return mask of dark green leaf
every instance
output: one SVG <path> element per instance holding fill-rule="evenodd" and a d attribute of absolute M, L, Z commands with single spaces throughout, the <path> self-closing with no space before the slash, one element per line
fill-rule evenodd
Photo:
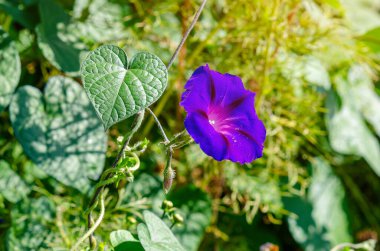
<path fill-rule="evenodd" d="M 59 5 L 52 0 L 39 0 L 39 7 L 41 19 L 41 24 L 39 24 L 37 28 L 38 42 L 40 48 L 44 56 L 56 67 L 62 71 L 75 74 L 79 72 L 80 68 L 80 63 L 81 53 L 86 53 L 86 46 L 80 42 L 76 36 L 67 31 L 67 26 L 70 22 L 70 18 Z"/>
<path fill-rule="evenodd" d="M 90 179 L 97 179 L 101 173 L 104 163 L 107 138 L 95 113 L 83 89 L 74 81 L 68 78 L 60 77 L 53 77 L 48 81 L 43 94 L 36 88 L 29 86 L 24 86 L 17 91 L 10 107 L 10 117 L 17 138 L 21 143 L 26 154 L 43 170 L 48 174 L 64 184 L 78 189 L 83 192 L 87 192 L 90 187 Z"/>
<path fill-rule="evenodd" d="M 99 116 L 103 122 L 105 128 L 107 129 L 114 124 L 131 116 L 151 105 L 162 95 L 167 85 L 167 71 L 166 67 L 158 57 L 152 54 L 145 52 L 141 52 L 136 54 L 128 64 L 126 53 L 117 46 L 105 45 L 91 52 L 83 62 L 81 71 L 85 89 Z"/>

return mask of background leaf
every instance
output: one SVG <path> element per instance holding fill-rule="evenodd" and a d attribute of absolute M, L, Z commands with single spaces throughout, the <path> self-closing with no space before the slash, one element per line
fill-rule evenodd
<path fill-rule="evenodd" d="M 0 160 L 0 194 L 4 196 L 7 200 L 13 203 L 15 203 L 22 199 L 22 198 L 26 198 L 27 194 L 31 191 L 30 190 L 29 188 L 16 172 L 14 172 L 10 166 L 6 161 Z"/>
<path fill-rule="evenodd" d="M 329 133 L 329 138 L 331 146 L 334 150 L 342 154 L 352 154 L 362 156 L 375 172 L 380 177 L 380 146 L 375 136 L 371 132 L 358 112 L 356 108 L 349 104 L 346 100 L 355 98 L 355 96 L 348 96 L 343 99 L 342 107 L 339 109 L 336 98 L 331 91 L 326 102 L 327 102 L 328 112 L 327 121 L 327 125 Z M 373 108 L 365 107 L 365 109 L 371 109 Z M 367 100 L 362 101 L 367 103 Z"/>
<path fill-rule="evenodd" d="M 67 31 L 67 26 L 70 22 L 70 18 L 58 4 L 53 0 L 39 0 L 39 9 L 41 18 L 41 22 L 36 29 L 38 37 L 38 44 L 43 54 L 49 61 L 49 62 L 62 71 L 75 74 L 80 72 L 80 63 L 81 53 L 86 53 L 86 46 L 73 34 Z"/>
<path fill-rule="evenodd" d="M 13 93 L 17 86 L 20 78 L 21 72 L 21 65 L 19 55 L 15 44 L 5 32 L 0 28 L 0 87 L 0 112 L 2 112 L 8 105 L 11 100 Z"/>
<path fill-rule="evenodd" d="M 206 228 L 211 224 L 212 207 L 211 200 L 207 194 L 198 188 L 192 185 L 173 190 L 168 199 L 172 201 L 175 207 L 179 209 L 179 213 L 184 219 L 184 223 L 178 226 L 175 226 L 172 230 L 187 251 L 193 251 L 198 250 L 198 247 L 203 238 Z"/>
<path fill-rule="evenodd" d="M 17 204 L 15 208 L 12 211 L 12 216 L 14 220 L 11 227 L 8 232 L 7 237 L 7 246 L 8 250 L 18 251 L 35 250 L 52 250 L 52 243 L 58 238 L 56 232 L 53 231 L 54 225 L 53 221 L 55 216 L 55 208 L 52 202 L 44 197 L 36 199 L 23 201 Z"/>
<path fill-rule="evenodd" d="M 77 188 L 82 192 L 87 192 L 90 187 L 90 179 L 97 179 L 101 172 L 104 164 L 107 138 L 103 131 L 100 123 L 83 89 L 74 81 L 68 78 L 60 77 L 53 77 L 48 81 L 43 94 L 36 88 L 29 86 L 21 87 L 15 95 L 10 108 L 10 116 L 16 136 L 22 145 L 25 152 L 38 166 L 48 174 L 64 184 Z"/>
<path fill-rule="evenodd" d="M 167 85 L 167 71 L 166 67 L 158 57 L 152 54 L 144 52 L 137 53 L 128 64 L 126 53 L 117 46 L 105 45 L 89 53 L 82 65 L 82 77 L 86 91 L 105 127 L 107 129 L 114 124 L 131 116 L 151 105 L 162 95 Z"/>
<path fill-rule="evenodd" d="M 294 239 L 307 251 L 327 250 L 340 243 L 352 241 L 349 226 L 349 218 L 346 209 L 346 202 L 344 189 L 339 179 L 335 176 L 327 162 L 322 159 L 315 159 L 312 165 L 313 174 L 311 183 L 306 198 L 296 197 L 284 198 L 285 207 L 296 214 L 298 218 L 288 217 L 289 229 Z"/>

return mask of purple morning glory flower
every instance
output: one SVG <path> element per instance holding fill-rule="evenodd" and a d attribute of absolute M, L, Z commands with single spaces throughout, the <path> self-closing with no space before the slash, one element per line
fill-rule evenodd
<path fill-rule="evenodd" d="M 180 106 L 183 106 L 187 113 L 185 124 L 186 129 L 195 141 L 206 154 L 219 161 L 226 159 L 243 164 L 248 163 L 262 156 L 266 132 L 264 125 L 257 115 L 254 106 L 254 101 L 255 93 L 245 89 L 241 79 L 237 76 L 226 74 L 222 74 L 216 71 L 211 70 L 207 65 L 197 68 L 185 86 L 186 91 L 182 95 Z"/>

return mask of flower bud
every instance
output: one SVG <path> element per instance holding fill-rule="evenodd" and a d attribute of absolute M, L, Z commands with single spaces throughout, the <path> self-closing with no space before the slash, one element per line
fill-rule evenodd
<path fill-rule="evenodd" d="M 164 174 L 164 190 L 166 194 L 168 193 L 172 185 L 173 181 L 173 180 L 175 177 L 175 171 L 170 167 L 172 166 L 169 166 L 165 169 Z"/>
<path fill-rule="evenodd" d="M 163 210 L 165 210 L 169 209 L 173 207 L 173 203 L 172 202 L 168 200 L 164 200 L 161 207 L 162 207 Z"/>
<path fill-rule="evenodd" d="M 180 214 L 176 213 L 173 215 L 173 218 L 175 224 L 182 223 L 183 223 L 184 219 L 183 218 Z"/>

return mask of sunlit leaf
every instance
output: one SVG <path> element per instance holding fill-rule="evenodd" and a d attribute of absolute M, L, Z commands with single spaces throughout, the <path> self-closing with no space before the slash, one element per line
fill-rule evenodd
<path fill-rule="evenodd" d="M 97 179 L 101 173 L 104 163 L 107 137 L 102 129 L 101 123 L 97 117 L 83 89 L 74 81 L 68 78 L 60 77 L 53 77 L 48 81 L 43 94 L 36 88 L 29 86 L 23 86 L 16 93 L 10 107 L 10 117 L 17 138 L 22 145 L 25 152 L 33 161 L 40 168 L 48 174 L 64 184 L 78 189 L 82 192 L 87 192 L 90 187 L 90 179 Z"/>
<path fill-rule="evenodd" d="M 144 251 L 144 250 L 140 242 L 136 239 L 133 236 L 129 231 L 125 230 L 119 230 L 111 232 L 110 236 L 110 240 L 111 244 L 115 249 L 115 251 L 122 251 L 126 250 L 137 251 Z"/>
<path fill-rule="evenodd" d="M 17 86 L 20 78 L 21 72 L 21 65 L 19 55 L 15 44 L 5 32 L 0 28 L 0 87 L 0 112 L 2 112 L 8 105 L 12 97 L 13 93 Z"/>
<path fill-rule="evenodd" d="M 178 241 L 172 232 L 169 228 L 159 217 L 152 213 L 148 211 L 144 211 L 144 217 L 145 223 L 140 223 L 137 228 L 140 241 L 146 251 L 165 251 L 169 250 L 174 251 L 183 251 L 185 250 Z"/>
<path fill-rule="evenodd" d="M 380 118 L 377 108 L 380 108 L 380 103 L 379 99 L 372 89 L 372 84 L 365 75 L 358 75 L 354 72 L 359 69 L 353 69 L 350 73 L 348 82 L 340 76 L 336 81 L 337 89 L 342 101 L 340 109 L 337 103 L 337 97 L 331 92 L 327 100 L 328 113 L 327 120 L 327 125 L 329 132 L 329 137 L 332 148 L 336 151 L 343 154 L 350 154 L 362 156 L 379 176 L 380 174 L 380 147 L 379 142 L 365 123 L 363 116 L 372 124 L 378 133 L 380 132 L 379 124 Z"/>
<path fill-rule="evenodd" d="M 151 105 L 162 95 L 167 85 L 167 71 L 166 67 L 160 59 L 154 55 L 146 52 L 141 52 L 135 55 L 129 63 L 125 52 L 117 46 L 105 45 L 89 53 L 89 54 L 83 63 L 81 71 L 85 89 L 99 116 L 103 122 L 105 128 L 107 129 L 114 124 L 131 116 Z"/>
<path fill-rule="evenodd" d="M 30 190 L 23 180 L 19 177 L 17 173 L 13 171 L 8 163 L 2 160 L 0 160 L 0 194 L 1 194 L 9 201 L 15 203 L 21 199 L 26 197 Z"/>
<path fill-rule="evenodd" d="M 376 53 L 380 53 L 380 27 L 378 27 L 368 31 L 364 34 L 362 36 L 358 37 L 358 39 L 366 43 L 368 47 L 370 47 L 372 51 Z"/>
<path fill-rule="evenodd" d="M 35 250 L 52 250 L 52 243 L 58 238 L 56 232 L 53 231 L 53 222 L 55 215 L 55 208 L 51 201 L 44 197 L 27 201 L 22 201 L 16 205 L 16 206 L 12 211 L 12 216 L 13 220 L 11 228 L 8 230 L 6 246 L 7 246 L 8 250 L 16 251 Z"/>
<path fill-rule="evenodd" d="M 327 250 L 337 244 L 351 241 L 351 237 L 349 227 L 349 219 L 346 211 L 345 192 L 340 180 L 335 176 L 327 162 L 321 159 L 315 159 L 312 164 L 313 176 L 306 198 L 297 197 L 287 198 L 284 199 L 286 209 L 296 214 L 298 218 L 288 217 L 289 229 L 293 237 L 305 250 L 312 251 Z"/>

